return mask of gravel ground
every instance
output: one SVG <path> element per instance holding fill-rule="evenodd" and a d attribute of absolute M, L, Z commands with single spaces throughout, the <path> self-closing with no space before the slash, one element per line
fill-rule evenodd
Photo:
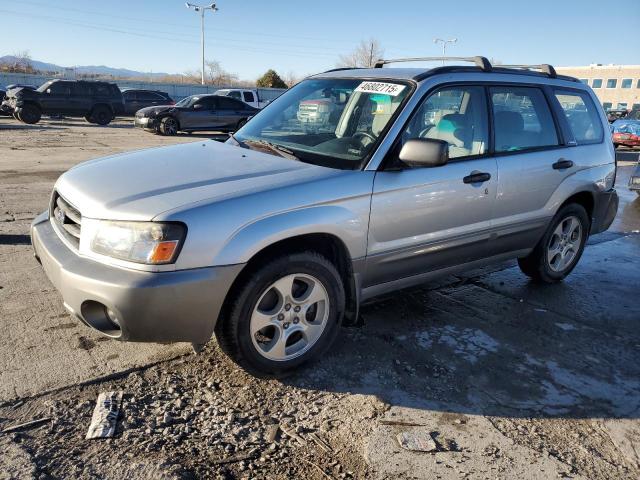
<path fill-rule="evenodd" d="M 212 342 L 197 356 L 182 345 L 128 345 L 100 337 L 65 314 L 60 298 L 30 256 L 27 225 L 34 214 L 44 209 L 55 177 L 77 162 L 107 154 L 200 138 L 186 135 L 169 139 L 134 130 L 125 120 L 103 129 L 78 122 L 47 122 L 28 128 L 0 117 L 0 314 L 4 339 L 0 345 L 0 430 L 44 417 L 45 422 L 0 435 L 0 478 L 180 479 L 237 478 L 274 479 L 297 478 L 451 479 L 466 478 L 582 478 L 587 479 L 640 478 L 640 333 L 640 306 L 636 300 L 640 247 L 640 200 L 625 190 L 615 230 L 592 239 L 576 271 L 561 286 L 541 287 L 530 284 L 511 262 L 457 276 L 378 299 L 362 308 L 362 325 L 346 328 L 325 359 L 282 379 L 256 379 L 234 366 Z M 98 394 L 107 391 L 123 391 L 123 402 L 114 439 L 85 439 Z M 417 435 L 426 440 L 426 452 L 411 452 L 400 447 L 398 435 Z M 622 191 L 631 166 L 622 166 L 618 179 Z"/>

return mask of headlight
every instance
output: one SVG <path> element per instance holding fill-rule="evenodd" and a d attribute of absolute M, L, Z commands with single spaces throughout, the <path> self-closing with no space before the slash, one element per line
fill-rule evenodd
<path fill-rule="evenodd" d="M 171 223 L 101 221 L 89 246 L 93 252 L 128 261 L 147 264 L 162 264 L 173 263 L 176 259 L 186 235 L 186 228 L 183 224 Z"/>

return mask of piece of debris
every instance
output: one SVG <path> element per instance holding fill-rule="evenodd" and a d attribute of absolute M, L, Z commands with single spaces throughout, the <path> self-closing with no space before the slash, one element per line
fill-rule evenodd
<path fill-rule="evenodd" d="M 438 446 L 433 438 L 431 433 L 422 431 L 417 432 L 402 432 L 397 435 L 397 440 L 402 448 L 413 451 L 431 452 L 435 452 L 438 450 Z"/>
<path fill-rule="evenodd" d="M 277 440 L 278 434 L 280 430 L 280 425 L 278 423 L 271 425 L 267 426 L 265 435 L 267 442 L 271 443 Z"/>
<path fill-rule="evenodd" d="M 39 426 L 51 421 L 51 417 L 46 417 L 37 419 L 20 424 L 5 428 L 0 433 L 4 434 L 35 427 Z"/>
<path fill-rule="evenodd" d="M 332 452 L 333 450 L 330 444 L 328 443 L 320 437 L 317 433 L 313 432 L 311 432 L 310 434 L 309 432 L 309 437 L 322 449 L 326 452 Z"/>
<path fill-rule="evenodd" d="M 383 419 L 379 420 L 379 424 L 388 425 L 409 426 L 426 426 L 425 424 L 399 420 L 386 419 Z"/>
<path fill-rule="evenodd" d="M 221 465 L 239 462 L 247 460 L 252 460 L 258 457 L 260 450 L 259 448 L 254 448 L 248 453 L 244 454 L 240 454 L 216 460 L 212 460 L 210 464 L 217 465 Z"/>
<path fill-rule="evenodd" d="M 86 439 L 105 438 L 109 438 L 113 437 L 116 431 L 116 426 L 123 395 L 123 391 L 111 391 L 109 392 L 101 392 L 98 397 L 89 428 L 86 435 Z"/>
<path fill-rule="evenodd" d="M 280 425 L 280 427 L 281 431 L 291 438 L 296 440 L 302 445 L 306 445 L 307 442 L 304 439 L 304 438 L 299 435 L 294 431 L 288 430 L 284 425 Z"/>

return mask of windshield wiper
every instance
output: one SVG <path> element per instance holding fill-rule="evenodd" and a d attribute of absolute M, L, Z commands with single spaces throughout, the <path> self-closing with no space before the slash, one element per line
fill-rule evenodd
<path fill-rule="evenodd" d="M 245 140 L 244 142 L 240 142 L 234 138 L 242 147 L 242 144 L 249 146 L 250 145 L 256 145 L 260 146 L 265 147 L 281 156 L 281 157 L 299 161 L 301 161 L 299 157 L 296 156 L 294 152 L 287 148 L 281 145 L 272 143 L 262 139 L 258 140 Z"/>

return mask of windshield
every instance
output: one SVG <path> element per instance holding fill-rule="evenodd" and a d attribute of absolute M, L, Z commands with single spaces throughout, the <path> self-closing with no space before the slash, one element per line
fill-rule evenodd
<path fill-rule="evenodd" d="M 310 79 L 300 83 L 279 97 L 233 136 L 241 145 L 250 148 L 258 142 L 267 142 L 278 147 L 284 147 L 302 161 L 342 169 L 358 169 L 374 150 L 404 99 L 409 95 L 410 87 L 405 83 L 384 81 L 370 81 L 358 79 Z"/>
<path fill-rule="evenodd" d="M 53 82 L 51 81 L 47 81 L 49 82 L 46 82 L 39 87 L 37 89 L 38 92 L 42 93 L 46 91 Z"/>
<path fill-rule="evenodd" d="M 186 97 L 181 100 L 174 105 L 177 107 L 183 107 L 187 108 L 193 106 L 193 104 L 201 98 L 200 96 L 195 95 L 193 96 Z"/>

